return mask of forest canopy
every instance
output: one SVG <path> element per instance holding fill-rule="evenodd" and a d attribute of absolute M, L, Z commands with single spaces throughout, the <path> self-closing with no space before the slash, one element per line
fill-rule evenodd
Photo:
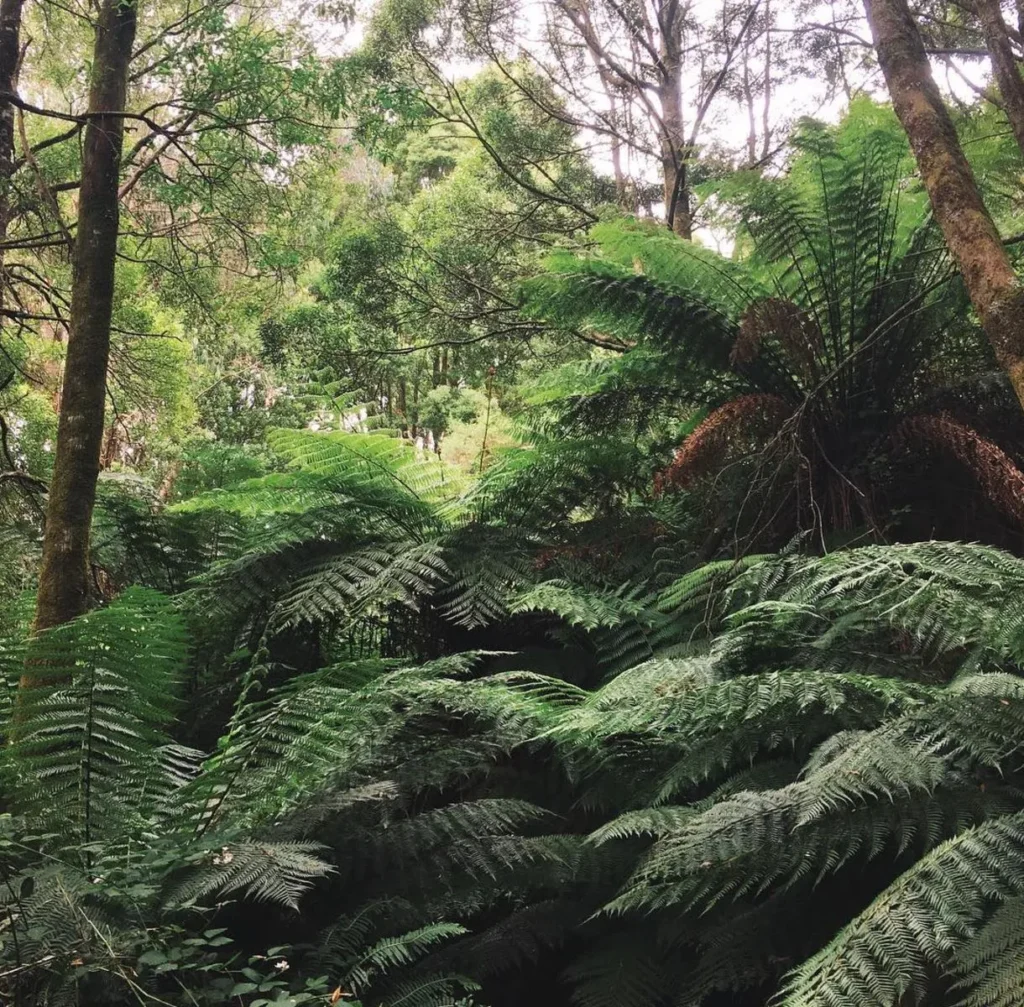
<path fill-rule="evenodd" d="M 524 1007 L 1024 1007 L 1024 210 L 1024 9 L 990 0 L 726 0 L 376 0 L 368 4 L 230 0 L 0 0 L 0 1004 L 16 1007 Z"/>

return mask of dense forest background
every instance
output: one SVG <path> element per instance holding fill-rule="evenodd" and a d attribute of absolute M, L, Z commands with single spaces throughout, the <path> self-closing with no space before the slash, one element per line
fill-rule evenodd
<path fill-rule="evenodd" d="M 0 0 L 0 924 L 0 1005 L 459 1007 L 1024 1007 L 1024 290 L 1024 7 L 970 0 L 391 0 L 351 5 L 343 0 Z"/>

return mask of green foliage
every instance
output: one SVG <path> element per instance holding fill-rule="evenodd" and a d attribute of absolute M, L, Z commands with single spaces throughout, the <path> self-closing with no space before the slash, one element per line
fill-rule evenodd
<path fill-rule="evenodd" d="M 639 563 L 640 557 L 606 551 L 600 544 L 605 511 L 614 509 L 623 492 L 612 485 L 601 487 L 590 522 L 579 516 L 579 489 L 620 452 L 619 445 L 594 444 L 592 454 L 560 449 L 557 443 L 502 452 L 483 478 L 471 483 L 463 473 L 433 455 L 385 434 L 277 430 L 269 442 L 287 469 L 195 496 L 171 508 L 169 528 L 177 536 L 216 529 L 216 550 L 183 601 L 223 652 L 225 643 L 255 647 L 294 631 L 323 633 L 330 639 L 368 633 L 380 648 L 388 636 L 395 655 L 434 656 L 440 640 L 422 647 L 420 636 L 441 632 L 452 637 L 518 613 L 559 610 L 555 585 L 562 576 L 570 583 L 597 567 L 606 567 L 592 605 L 617 605 L 624 616 L 641 610 L 628 596 L 616 602 L 611 569 Z M 579 626 L 618 625 L 624 621 L 586 615 Z"/>
<path fill-rule="evenodd" d="M 88 842 L 101 836 L 103 828 L 121 829 L 120 817 L 146 821 L 190 774 L 188 753 L 172 747 L 166 730 L 173 717 L 177 689 L 186 663 L 185 628 L 166 600 L 148 589 L 132 588 L 116 603 L 32 640 L 23 657 L 29 673 L 40 684 L 18 692 L 13 756 L 16 764 L 32 768 L 18 783 L 19 805 L 44 831 L 57 829 Z"/>
<path fill-rule="evenodd" d="M 294 911 L 312 884 L 332 873 L 322 843 L 289 837 L 272 816 L 297 818 L 326 799 L 325 788 L 346 774 L 331 756 L 340 750 L 360 761 L 351 738 L 328 751 L 320 711 L 346 705 L 351 689 L 327 703 L 321 690 L 293 687 L 264 707 L 241 708 L 219 756 L 211 760 L 174 742 L 169 735 L 187 656 L 184 624 L 167 599 L 149 589 L 131 588 L 114 603 L 18 645 L 23 629 L 13 628 L 0 647 L 6 672 L 25 667 L 36 684 L 21 688 L 5 719 L 10 739 L 3 765 L 5 807 L 0 842 L 7 932 L 0 944 L 4 995 L 14 1002 L 116 1004 L 151 997 L 166 1003 L 234 1003 L 241 994 L 265 995 L 245 1003 L 317 1004 L 329 990 L 328 977 L 316 971 L 322 964 L 375 1003 L 381 978 L 408 964 L 462 929 L 442 924 L 415 929 L 404 936 L 376 928 L 365 932 L 352 961 L 315 959 L 311 950 L 282 948 L 246 957 L 226 929 L 207 926 L 214 912 L 238 899 L 270 905 L 270 912 Z M 435 991 L 473 987 L 469 981 L 438 975 L 432 990 L 411 985 L 409 1002 L 426 1006 L 439 1003 Z M 470 836 L 474 828 L 508 828 L 518 813 L 496 809 L 478 823 L 470 806 L 457 820 Z M 347 804 L 387 800 L 394 788 L 382 783 L 334 799 L 334 814 Z M 280 726 L 267 746 L 269 715 Z M 320 757 L 320 776 L 309 772 L 314 754 Z M 298 787 L 294 767 L 307 769 Z M 424 823 L 423 836 L 442 834 Z"/>
<path fill-rule="evenodd" d="M 1019 545 L 1021 422 L 977 332 L 888 109 L 861 102 L 838 128 L 802 123 L 786 170 L 704 184 L 705 206 L 733 222 L 731 258 L 611 211 L 579 241 L 603 191 L 553 88 L 517 63 L 425 89 L 407 44 L 430 46 L 448 7 L 401 0 L 381 7 L 358 54 L 329 66 L 294 23 L 214 4 L 142 43 L 155 60 L 132 100 L 169 95 L 189 123 L 137 179 L 125 206 L 109 416 L 93 531 L 91 611 L 66 625 L 32 635 L 30 591 L 53 438 L 61 341 L 35 338 L 0 355 L 0 670 L 4 741 L 0 778 L 0 1002 L 22 1005 L 309 1005 L 351 1001 L 366 1007 L 838 1005 L 1004 1007 L 1024 1003 L 1024 777 L 1024 564 L 993 546 L 913 539 L 940 533 Z M 39 168 L 63 201 L 78 164 L 73 142 L 41 147 Z M 378 158 L 330 139 L 343 102 Z M 978 156 L 1007 187 L 1014 166 L 1000 140 Z M 67 58 L 54 61 L 53 87 L 81 88 Z M 45 259 L 57 285 L 69 280 L 62 250 Z M 30 142 L 53 137 L 29 118 Z M 522 101 L 525 82 L 548 106 Z"/>
<path fill-rule="evenodd" d="M 911 538 L 932 533 L 941 522 L 951 538 L 968 532 L 928 500 L 905 495 L 933 479 L 958 478 L 1006 519 L 1018 520 L 1004 488 L 1015 479 L 1016 415 L 1005 387 L 998 393 L 1006 418 L 978 430 L 978 408 L 994 391 L 950 386 L 963 372 L 991 370 L 987 347 L 969 324 L 967 303 L 928 215 L 924 192 L 906 176 L 909 151 L 892 118 L 861 102 L 838 128 L 805 122 L 792 138 L 793 162 L 784 178 L 738 175 L 718 186 L 713 196 L 738 217 L 737 254 L 731 259 L 674 236 L 650 221 L 615 220 L 592 227 L 584 251 L 555 251 L 544 273 L 525 284 L 527 313 L 621 351 L 623 356 L 548 375 L 534 398 L 555 414 L 562 433 L 634 427 L 663 458 L 655 490 L 685 493 L 690 506 L 718 514 L 706 532 L 711 548 L 726 535 L 748 551 L 762 543 L 778 548 L 798 531 L 812 529 L 825 537 L 854 530 L 883 536 L 892 523 Z M 934 509 L 931 525 L 902 527 L 900 508 L 911 503 L 911 523 Z M 684 439 L 667 465 L 673 422 Z M 936 422 L 939 410 L 957 423 Z"/>
<path fill-rule="evenodd" d="M 507 526 L 481 522 L 477 496 L 456 491 L 442 462 L 382 435 L 282 431 L 273 444 L 290 468 L 178 505 L 170 521 L 233 520 L 238 542 L 176 603 L 144 587 L 24 645 L 16 628 L 0 649 L 9 676 L 26 666 L 42 684 L 19 695 L 6 757 L 5 907 L 20 944 L 2 943 L 19 994 L 120 1003 L 139 985 L 175 1004 L 186 989 L 214 1003 L 262 993 L 310 1004 L 339 984 L 366 1004 L 443 1004 L 490 995 L 523 969 L 553 968 L 579 1005 L 711 1003 L 726 991 L 796 1004 L 1015 1003 L 1020 948 L 1017 938 L 1024 684 L 1019 674 L 1024 566 L 996 548 L 939 542 L 864 547 L 811 557 L 795 548 L 616 587 L 538 571 Z M 427 661 L 354 654 L 334 618 L 390 618 L 395 600 L 491 638 L 521 622 L 551 639 L 554 671 L 535 653 L 466 652 Z M 203 756 L 175 740 L 175 696 L 189 663 L 218 651 L 205 642 L 190 655 L 184 622 L 217 627 L 214 604 L 257 626 L 253 651 L 219 655 L 239 679 L 213 755 Z M 371 565 L 367 540 L 295 567 L 294 548 L 329 549 L 341 531 L 390 541 L 392 563 Z M 287 633 L 316 624 L 325 653 L 304 673 L 285 663 Z M 303 921 L 287 953 L 249 937 L 242 907 L 265 914 L 271 933 Z M 290 605 L 330 579 L 328 558 L 348 564 L 334 595 L 321 586 L 295 620 Z M 431 548 L 446 558 L 431 580 L 406 581 Z M 503 470 L 482 496 L 492 508 L 513 473 Z M 563 663 L 578 651 L 592 655 L 582 675 Z M 59 964 L 17 971 L 26 954 Z"/>
<path fill-rule="evenodd" d="M 495 823 L 444 834 L 463 881 L 511 869 L 518 891 L 508 922 L 522 919 L 527 898 L 537 954 L 564 907 L 547 902 L 551 888 L 534 889 L 528 864 L 560 863 L 559 897 L 573 900 L 568 925 L 601 940 L 601 950 L 569 964 L 564 975 L 581 1004 L 658 1003 L 677 986 L 696 1004 L 720 990 L 779 986 L 782 1003 L 900 1003 L 908 993 L 928 1002 L 955 1004 L 960 989 L 980 1003 L 987 994 L 1013 1002 L 1017 953 L 1010 921 L 1018 918 L 1019 780 L 1021 679 L 1007 670 L 1020 563 L 992 549 L 941 543 L 866 548 L 815 559 L 766 556 L 734 570 L 720 605 L 724 629 L 706 634 L 699 656 L 660 656 L 617 674 L 594 691 L 525 671 L 449 679 L 441 665 L 422 677 L 392 670 L 373 682 L 361 701 L 390 692 L 402 722 L 424 742 L 423 726 L 443 717 L 432 759 L 447 758 L 450 771 L 528 788 L 531 775 L 508 777 L 498 753 L 534 752 L 533 775 L 545 769 L 573 784 L 556 806 L 587 833 L 574 848 L 552 833 L 522 862 L 503 845 L 499 863 L 478 836 L 503 828 Z M 546 584 L 533 597 L 577 624 L 593 601 Z M 494 770 L 483 769 L 472 754 L 476 733 L 498 761 Z M 929 627 L 950 605 L 960 621 L 940 638 Z M 463 833 L 477 836 L 470 858 L 457 846 Z M 833 943 L 820 948 L 820 927 L 840 929 Z M 637 929 L 657 925 L 663 937 L 637 939 Z M 808 959 L 783 982 L 786 961 Z M 466 935 L 466 962 L 482 947 Z M 692 624 L 681 615 L 675 627 L 692 637 Z M 471 762 L 451 761 L 456 742 Z M 795 910 L 805 922 L 780 928 Z M 432 851 L 431 842 L 417 837 L 414 848 Z M 647 622 L 636 604 L 628 616 Z M 921 653 L 934 671 L 922 675 Z"/>

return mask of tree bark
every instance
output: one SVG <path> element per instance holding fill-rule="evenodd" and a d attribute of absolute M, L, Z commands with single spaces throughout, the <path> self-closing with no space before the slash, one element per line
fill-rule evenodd
<path fill-rule="evenodd" d="M 87 122 L 84 138 L 77 232 L 75 240 L 70 324 L 53 475 L 50 486 L 37 602 L 36 629 L 43 629 L 68 621 L 87 609 L 90 597 L 88 568 L 90 532 L 102 444 L 119 219 L 118 191 L 128 73 L 137 20 L 136 0 L 106 0 L 97 20 Z"/>
<path fill-rule="evenodd" d="M 764 7 L 765 25 L 765 51 L 762 116 L 762 143 L 761 158 L 763 162 L 767 161 L 771 148 L 771 140 L 772 134 L 770 118 L 772 95 L 772 13 L 770 3 L 766 0 Z"/>
<path fill-rule="evenodd" d="M 613 76 L 590 41 L 592 30 L 588 30 L 585 36 L 588 51 L 602 85 L 609 108 L 610 121 L 617 124 L 619 112 Z M 628 212 L 632 209 L 635 213 L 635 207 L 630 207 L 622 161 L 622 139 L 618 132 L 612 131 L 610 138 L 610 153 L 618 205 Z M 590 25 L 589 12 L 584 8 L 586 24 Z"/>
<path fill-rule="evenodd" d="M 20 45 L 20 28 L 24 0 L 0 0 L 0 94 L 12 94 L 16 91 L 19 64 L 21 56 Z M 15 167 L 15 107 L 9 99 L 0 98 L 0 243 L 6 239 L 11 218 L 11 188 Z M 4 251 L 0 247 L 0 308 L 4 304 L 6 285 L 6 271 L 4 263 Z"/>
<path fill-rule="evenodd" d="M 864 0 L 880 64 L 896 112 L 907 135 L 936 218 L 1001 367 L 1005 370 L 1022 406 L 1024 402 L 1024 294 L 993 221 L 986 208 L 948 112 L 935 83 L 919 31 L 904 0 Z"/>
<path fill-rule="evenodd" d="M 999 0 L 975 0 L 975 5 L 990 56 L 994 75 L 1003 101 L 1004 110 L 1020 150 L 1024 155 L 1024 81 L 1018 69 L 1017 61 L 1011 46 L 1007 26 L 1003 18 Z"/>
<path fill-rule="evenodd" d="M 628 212 L 635 212 L 635 205 L 629 194 L 622 161 L 622 140 L 617 134 L 613 134 L 610 139 L 610 151 L 617 202 L 619 206 Z M 618 113 L 618 104 L 612 92 L 606 88 L 608 94 L 611 118 L 617 121 Z"/>
<path fill-rule="evenodd" d="M 676 19 L 673 15 L 664 28 L 662 55 L 663 70 L 657 93 L 661 107 L 662 133 L 660 140 L 666 224 L 677 234 L 687 239 L 691 238 L 692 226 L 689 201 L 689 184 L 687 176 L 687 156 L 682 107 L 682 63 Z"/>
<path fill-rule="evenodd" d="M 742 82 L 744 103 L 746 107 L 748 122 L 747 151 L 747 162 L 750 167 L 757 163 L 757 129 L 755 113 L 754 95 L 751 80 L 749 61 L 749 54 L 745 45 L 743 59 L 743 71 Z"/>
<path fill-rule="evenodd" d="M 407 404 L 407 390 L 406 379 L 403 377 L 398 379 L 397 411 L 400 418 L 400 422 L 403 433 L 407 431 L 408 427 Z"/>

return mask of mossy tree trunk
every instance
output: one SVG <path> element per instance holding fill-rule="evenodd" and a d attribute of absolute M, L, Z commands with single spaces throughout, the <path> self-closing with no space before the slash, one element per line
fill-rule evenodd
<path fill-rule="evenodd" d="M 15 168 L 15 106 L 9 96 L 13 97 L 17 86 L 18 69 L 21 55 L 20 46 L 20 30 L 24 0 L 0 0 L 0 242 L 6 241 L 11 215 L 11 186 Z M 4 273 L 4 249 L 0 246 L 0 308 L 4 306 L 6 281 Z"/>
<path fill-rule="evenodd" d="M 37 602 L 36 627 L 41 630 L 70 620 L 89 607 L 89 546 L 103 431 L 119 218 L 118 191 L 129 63 L 136 30 L 136 0 L 105 0 L 96 24 L 92 76 L 84 140 L 75 247 L 69 335 L 63 381 L 53 475 L 50 486 Z"/>
<path fill-rule="evenodd" d="M 1024 294 L 993 221 L 986 208 L 948 112 L 935 83 L 919 30 L 904 0 L 864 0 L 881 68 L 896 112 L 907 135 L 936 218 L 1001 367 L 1009 377 L 1019 401 L 1024 407 Z"/>
<path fill-rule="evenodd" d="M 1004 19 L 999 0 L 975 0 L 975 6 L 991 58 L 993 71 L 1003 102 L 1003 108 L 1022 154 L 1024 154 L 1024 80 L 1019 71 L 1017 61 L 1011 46 L 1008 28 Z"/>

